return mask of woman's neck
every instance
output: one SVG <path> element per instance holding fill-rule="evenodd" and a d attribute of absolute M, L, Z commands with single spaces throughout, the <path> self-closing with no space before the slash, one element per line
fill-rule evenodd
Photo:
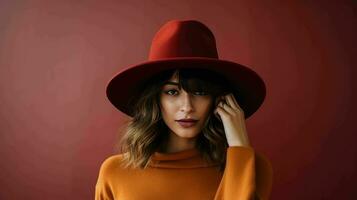
<path fill-rule="evenodd" d="M 159 150 L 159 152 L 166 153 L 173 153 L 182 151 L 195 148 L 196 140 L 198 138 L 183 138 L 178 136 L 174 133 L 170 133 L 170 134 L 167 140 L 161 146 Z"/>

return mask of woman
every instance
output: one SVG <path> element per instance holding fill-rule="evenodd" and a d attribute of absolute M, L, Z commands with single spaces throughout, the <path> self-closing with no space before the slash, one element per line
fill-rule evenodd
<path fill-rule="evenodd" d="M 272 185 L 272 168 L 268 159 L 254 150 L 249 141 L 245 125 L 245 119 L 252 115 L 261 105 L 265 96 L 265 84 L 256 73 L 243 65 L 218 59 L 214 37 L 210 30 L 203 23 L 193 20 L 173 20 L 166 23 L 154 37 L 149 56 L 149 61 L 124 69 L 112 78 L 107 87 L 107 96 L 111 103 L 122 112 L 132 117 L 120 142 L 122 153 L 108 158 L 102 163 L 97 181 L 95 196 L 96 200 L 123 199 L 217 199 L 243 200 L 256 199 L 265 200 L 269 198 Z"/>

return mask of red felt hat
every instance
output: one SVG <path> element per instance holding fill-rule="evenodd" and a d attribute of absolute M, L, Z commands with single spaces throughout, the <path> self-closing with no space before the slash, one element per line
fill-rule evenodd
<path fill-rule="evenodd" d="M 155 35 L 152 41 L 148 61 L 127 67 L 121 70 L 109 80 L 106 89 L 106 93 L 109 100 L 118 110 L 130 116 L 133 116 L 133 106 L 135 104 L 131 101 L 132 97 L 139 97 L 143 89 L 138 86 L 144 83 L 155 75 L 161 72 L 172 69 L 192 68 L 209 70 L 223 76 L 231 83 L 235 90 L 233 93 L 241 108 L 243 109 L 246 119 L 256 112 L 263 102 L 266 94 L 266 90 L 264 82 L 256 72 L 249 68 L 240 64 L 231 61 L 219 59 L 214 35 L 206 25 L 196 20 L 171 20 L 164 24 Z"/>

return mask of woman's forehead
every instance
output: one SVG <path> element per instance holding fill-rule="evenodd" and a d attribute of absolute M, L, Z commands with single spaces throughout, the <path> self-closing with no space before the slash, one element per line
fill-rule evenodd
<path fill-rule="evenodd" d="M 164 81 L 163 85 L 175 85 L 180 87 L 182 83 L 180 82 L 181 80 L 180 79 L 181 71 L 177 69 L 172 74 L 170 78 L 165 81 Z M 184 80 L 182 80 L 183 81 L 186 83 L 188 83 L 189 86 L 200 85 L 206 82 L 201 79 L 192 75 L 186 76 L 183 75 Z M 185 71 L 181 73 L 187 72 L 188 73 L 191 71 Z M 187 73 L 186 75 L 188 75 Z"/>
<path fill-rule="evenodd" d="M 179 72 L 177 69 L 172 75 L 169 80 L 165 81 L 164 85 L 165 84 L 166 85 L 167 84 L 174 83 L 178 83 L 179 81 Z"/>
<path fill-rule="evenodd" d="M 179 83 L 175 81 L 172 81 L 168 80 L 170 81 L 165 81 L 163 85 L 170 85 L 179 86 Z"/>
<path fill-rule="evenodd" d="M 179 75 L 175 75 L 173 76 L 168 80 L 170 81 L 174 81 L 178 82 L 179 77 L 177 76 Z"/>
<path fill-rule="evenodd" d="M 170 79 L 172 81 L 178 81 L 179 77 L 179 70 L 176 70 L 172 75 Z"/>

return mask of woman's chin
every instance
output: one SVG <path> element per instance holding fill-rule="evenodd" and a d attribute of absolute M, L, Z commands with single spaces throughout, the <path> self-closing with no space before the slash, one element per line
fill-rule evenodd
<path fill-rule="evenodd" d="M 180 131 L 176 132 L 176 135 L 182 138 L 188 138 L 186 139 L 193 138 L 194 138 L 198 136 L 199 132 L 192 130 L 194 131 L 190 131 L 184 130 L 185 131 Z"/>

